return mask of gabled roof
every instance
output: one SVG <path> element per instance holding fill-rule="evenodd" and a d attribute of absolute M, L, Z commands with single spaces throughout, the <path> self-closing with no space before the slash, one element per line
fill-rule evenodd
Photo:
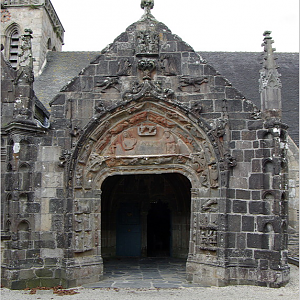
<path fill-rule="evenodd" d="M 260 99 L 258 79 L 259 79 L 259 71 L 262 67 L 261 63 L 262 59 L 262 52 L 197 52 L 204 59 L 222 75 L 230 81 L 234 87 L 238 89 L 247 99 L 253 101 L 260 109 Z M 83 68 L 87 67 L 94 58 L 101 54 L 100 50 L 99 52 L 48 52 L 47 57 L 47 62 L 41 75 L 37 77 L 34 83 L 34 89 L 37 96 L 42 103 L 49 109 L 49 103 L 64 86 L 80 73 Z M 278 58 L 277 63 L 279 67 L 279 73 L 281 73 L 282 93 L 283 122 L 289 125 L 289 134 L 298 146 L 299 144 L 299 53 L 276 53 L 275 53 Z"/>

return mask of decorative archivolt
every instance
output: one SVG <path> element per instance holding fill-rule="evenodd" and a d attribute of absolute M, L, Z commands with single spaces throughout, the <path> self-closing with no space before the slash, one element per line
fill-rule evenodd
<path fill-rule="evenodd" d="M 139 169 L 143 172 L 158 169 L 167 169 L 184 173 L 188 172 L 195 174 L 202 187 L 217 188 L 219 184 L 219 166 L 216 154 L 220 152 L 208 137 L 209 130 L 200 126 L 184 114 L 180 109 L 165 102 L 155 102 L 148 101 L 140 103 L 131 103 L 125 107 L 120 108 L 105 116 L 95 129 L 90 132 L 78 154 L 73 179 L 73 187 L 87 189 L 99 189 L 99 174 L 107 174 L 107 169 L 111 172 L 120 173 L 126 171 Z"/>

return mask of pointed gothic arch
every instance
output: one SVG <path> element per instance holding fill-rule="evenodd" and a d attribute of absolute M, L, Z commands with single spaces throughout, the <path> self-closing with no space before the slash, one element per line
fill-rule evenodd
<path fill-rule="evenodd" d="M 205 254 L 208 250 L 215 261 L 225 251 L 216 251 L 225 247 L 224 230 L 224 218 L 219 225 L 218 218 L 219 213 L 226 214 L 225 206 L 224 190 L 227 186 L 225 173 L 226 156 L 217 136 L 209 125 L 186 108 L 168 101 L 148 99 L 138 99 L 104 112 L 86 126 L 83 134 L 79 140 L 71 158 L 67 171 L 68 198 L 73 199 L 73 211 L 72 224 L 73 235 L 72 246 L 76 257 L 81 256 L 83 252 L 96 258 L 101 256 L 101 204 L 102 184 L 108 177 L 138 174 L 142 175 L 178 173 L 186 177 L 190 183 L 190 200 L 191 206 L 190 217 L 188 261 L 201 260 L 206 261 Z"/>

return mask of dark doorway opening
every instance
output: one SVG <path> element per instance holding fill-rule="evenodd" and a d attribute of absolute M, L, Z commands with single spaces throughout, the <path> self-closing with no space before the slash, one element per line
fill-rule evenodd
<path fill-rule="evenodd" d="M 147 221 L 147 257 L 169 257 L 171 253 L 170 254 L 171 236 L 171 222 L 170 211 L 167 203 L 163 203 L 160 199 L 157 203 L 151 203 L 151 207 L 148 214 Z"/>
<path fill-rule="evenodd" d="M 116 175 L 106 178 L 102 185 L 101 206 L 101 252 L 102 257 L 162 257 L 186 258 L 188 254 L 190 231 L 191 184 L 189 180 L 183 175 L 176 173 L 167 173 L 165 174 L 147 174 L 125 175 Z"/>

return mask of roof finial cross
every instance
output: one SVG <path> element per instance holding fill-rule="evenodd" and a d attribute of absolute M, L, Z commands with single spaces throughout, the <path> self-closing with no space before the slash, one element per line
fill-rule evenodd
<path fill-rule="evenodd" d="M 141 3 L 141 8 L 144 9 L 146 14 L 150 14 L 150 10 L 153 9 L 154 5 L 154 0 L 142 0 Z"/>

